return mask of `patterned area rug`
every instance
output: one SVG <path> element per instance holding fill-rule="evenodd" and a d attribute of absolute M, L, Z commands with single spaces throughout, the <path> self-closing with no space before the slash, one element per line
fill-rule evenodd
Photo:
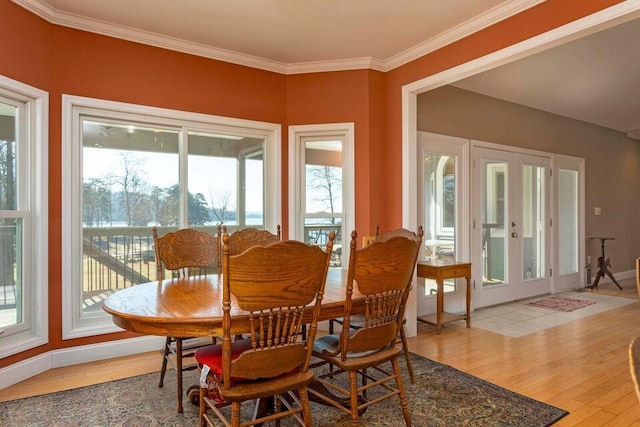
<path fill-rule="evenodd" d="M 577 299 L 555 296 L 531 302 L 526 304 L 527 305 L 544 308 L 556 311 L 566 312 L 570 312 L 596 303 L 595 301 L 591 301 L 582 299 Z"/>
<path fill-rule="evenodd" d="M 169 374 L 165 380 L 165 388 L 157 388 L 158 374 L 154 373 L 41 396 L 0 403 L 0 425 L 5 427 L 48 426 L 93 426 L 198 426 L 198 408 L 185 400 L 184 414 L 177 413 L 175 398 L 175 377 Z M 565 411 L 507 390 L 447 366 L 416 355 L 412 355 L 416 384 L 411 385 L 407 378 L 405 382 L 414 426 L 424 427 L 439 426 L 549 426 L 567 414 Z M 404 424 L 398 399 L 388 399 L 387 401 L 370 407 L 361 418 L 360 426 L 400 426 Z M 341 411 L 312 403 L 313 425 L 322 427 L 349 426 L 351 421 Z M 189 371 L 185 373 L 185 385 L 196 383 L 197 373 Z M 244 404 L 243 413 L 251 413 L 252 403 Z M 287 426 L 295 424 L 282 422 Z"/>

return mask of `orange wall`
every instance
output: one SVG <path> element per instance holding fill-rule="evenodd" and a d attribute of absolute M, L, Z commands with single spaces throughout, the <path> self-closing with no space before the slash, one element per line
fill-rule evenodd
<path fill-rule="evenodd" d="M 354 122 L 355 132 L 355 189 L 356 227 L 360 235 L 370 234 L 377 223 L 385 219 L 380 216 L 381 207 L 384 203 L 384 194 L 376 182 L 382 180 L 371 176 L 372 153 L 378 155 L 385 150 L 384 106 L 386 102 L 385 74 L 369 70 L 357 70 L 341 72 L 313 73 L 288 76 L 287 81 L 286 111 L 287 125 L 319 124 L 326 123 Z M 283 159 L 288 155 L 283 153 Z"/>
<path fill-rule="evenodd" d="M 65 341 L 61 339 L 61 135 L 61 94 L 69 94 L 282 124 L 283 145 L 282 194 L 287 194 L 287 125 L 341 122 L 354 122 L 356 141 L 356 227 L 362 235 L 379 223 L 383 230 L 401 226 L 401 87 L 406 84 L 510 45 L 618 2 L 614 0 L 550 0 L 523 13 L 387 73 L 364 70 L 286 76 L 138 44 L 49 24 L 9 1 L 1 0 L 0 8 L 0 74 L 40 88 L 50 93 L 49 168 L 49 279 L 50 341 L 48 345 L 0 360 L 0 368 L 50 350 L 132 336 L 124 333 Z M 283 212 L 287 212 L 288 204 L 283 200 Z"/>

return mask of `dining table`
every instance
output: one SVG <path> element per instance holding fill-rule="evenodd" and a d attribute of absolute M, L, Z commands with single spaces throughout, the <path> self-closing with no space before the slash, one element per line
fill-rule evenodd
<path fill-rule="evenodd" d="M 145 335 L 203 337 L 222 336 L 222 274 L 166 279 L 138 284 L 118 291 L 108 296 L 102 303 L 103 310 L 111 315 L 114 323 L 123 329 Z M 347 270 L 331 268 L 328 272 L 320 314 L 319 321 L 328 320 L 343 316 L 346 293 Z M 240 309 L 232 296 L 231 305 L 232 327 L 232 335 L 249 332 L 249 313 Z M 364 297 L 354 288 L 353 293 L 353 312 L 359 314 L 364 313 Z M 311 322 L 314 301 L 306 309 L 303 322 Z"/>

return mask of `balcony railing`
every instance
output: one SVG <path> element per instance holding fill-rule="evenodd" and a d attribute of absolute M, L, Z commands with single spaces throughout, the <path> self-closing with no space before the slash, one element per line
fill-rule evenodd
<path fill-rule="evenodd" d="M 83 229 L 82 278 L 83 310 L 87 312 L 101 310 L 101 301 L 111 293 L 140 283 L 157 280 L 157 273 L 151 227 L 87 227 Z M 342 241 L 338 225 L 315 225 L 305 227 L 305 242 L 325 248 L 331 230 L 337 233 L 330 267 L 338 268 L 342 266 Z M 0 317 L 7 317 L 6 325 L 14 324 L 16 313 L 16 283 L 4 283 L 0 284 Z M 197 229 L 213 234 L 217 234 L 217 226 L 197 227 Z M 176 227 L 159 227 L 159 235 L 176 230 Z M 238 227 L 231 225 L 226 228 L 230 234 Z M 5 234 L 6 238 L 15 238 L 15 231 Z"/>
<path fill-rule="evenodd" d="M 84 310 L 100 309 L 102 299 L 111 293 L 140 283 L 157 280 L 153 240 L 150 227 L 100 227 L 96 228 L 83 228 L 83 286 Z M 338 231 L 339 227 L 331 225 L 318 225 L 305 227 L 305 242 L 325 247 L 330 231 Z M 342 267 L 342 252 L 340 240 L 334 240 L 334 253 L 331 264 L 332 267 Z M 217 226 L 194 227 L 212 234 L 217 234 Z M 158 227 L 159 236 L 175 230 L 175 227 Z M 236 226 L 227 226 L 227 230 L 230 234 L 236 230 Z"/>

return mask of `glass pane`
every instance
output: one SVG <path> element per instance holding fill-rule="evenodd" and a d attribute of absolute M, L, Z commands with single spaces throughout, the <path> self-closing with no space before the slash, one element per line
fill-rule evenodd
<path fill-rule="evenodd" d="M 544 201 L 544 190 L 545 168 L 537 166 L 523 165 L 523 191 L 522 195 L 523 205 L 522 249 L 523 257 L 523 280 L 532 279 L 544 277 L 545 264 L 544 261 L 545 245 L 544 224 L 545 220 L 544 215 L 545 210 Z"/>
<path fill-rule="evenodd" d="M 504 283 L 506 276 L 507 261 L 505 226 L 505 218 L 507 218 L 506 187 L 507 164 L 503 162 L 485 161 L 483 167 L 482 222 L 483 226 L 482 233 L 482 259 L 483 285 L 487 286 Z"/>
<path fill-rule="evenodd" d="M 324 249 L 328 240 L 329 235 L 331 231 L 336 233 L 334 240 L 331 262 L 330 267 L 341 267 L 343 260 L 343 246 L 341 229 L 342 227 L 342 217 L 326 217 L 324 218 L 305 218 L 304 227 L 304 241 L 305 243 L 319 246 Z"/>
<path fill-rule="evenodd" d="M 22 219 L 0 219 L 0 329 L 5 327 L 17 325 L 23 323 L 23 292 L 21 255 L 22 249 Z"/>
<path fill-rule="evenodd" d="M 560 170 L 558 174 L 558 188 L 559 194 L 557 198 L 558 208 L 558 230 L 559 270 L 561 274 L 578 273 L 578 267 L 578 172 L 571 170 Z"/>
<path fill-rule="evenodd" d="M 245 160 L 245 188 L 245 202 L 246 224 L 249 226 L 264 228 L 264 164 L 261 151 L 252 157 Z"/>
<path fill-rule="evenodd" d="M 235 140 L 223 135 L 204 133 L 188 132 L 188 225 L 194 227 L 209 224 L 216 224 L 235 223 L 236 219 L 237 193 L 237 149 L 234 145 Z"/>
<path fill-rule="evenodd" d="M 305 141 L 305 175 L 306 213 L 342 213 L 342 140 L 325 140 L 321 141 Z"/>
<path fill-rule="evenodd" d="M 424 186 L 425 192 L 424 197 L 425 259 L 430 260 L 443 259 L 456 260 L 455 245 L 455 231 L 456 199 L 455 195 L 456 169 L 456 157 L 437 154 L 426 154 L 423 160 L 424 180 Z M 437 286 L 434 280 L 425 280 L 425 295 L 431 295 L 437 293 Z M 455 291 L 455 280 L 447 280 L 444 284 L 444 292 Z"/>
<path fill-rule="evenodd" d="M 17 107 L 0 102 L 0 210 L 15 210 L 17 207 L 17 201 L 16 197 L 17 191 L 16 156 L 16 127 L 17 119 L 16 115 Z"/>
<path fill-rule="evenodd" d="M 101 312 L 101 300 L 112 291 L 156 279 L 156 272 L 150 225 L 165 227 L 161 234 L 179 226 L 179 165 L 178 150 L 179 132 L 175 130 L 159 129 L 127 123 L 116 123 L 83 119 L 82 124 L 83 149 L 82 153 L 83 177 L 82 211 L 83 217 L 83 285 L 82 289 L 83 315 Z"/>

